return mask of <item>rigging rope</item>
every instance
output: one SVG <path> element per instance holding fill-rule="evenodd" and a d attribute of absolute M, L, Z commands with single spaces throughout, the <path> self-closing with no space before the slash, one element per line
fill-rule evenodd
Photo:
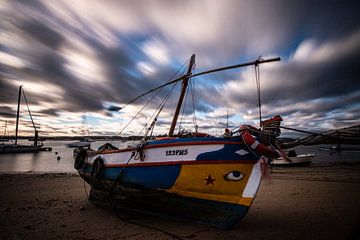
<path fill-rule="evenodd" d="M 158 116 L 167 102 L 169 98 L 171 93 L 172 93 L 176 86 L 178 82 L 176 82 L 172 87 L 159 106 L 158 110 L 154 111 L 154 112 L 150 118 L 149 121 L 147 121 L 145 125 L 138 135 L 142 135 L 141 134 L 153 118 L 156 113 L 158 112 Z M 184 74 L 186 69 L 184 68 L 181 74 L 182 75 Z M 152 130 L 151 134 L 152 136 L 152 132 L 153 132 Z M 171 76 L 174 77 L 174 76 L 175 75 Z M 179 71 L 178 69 L 177 72 Z M 153 127 L 154 129 L 154 126 Z"/>
<path fill-rule="evenodd" d="M 297 138 L 297 139 L 290 141 L 283 142 L 281 145 L 285 148 L 289 148 L 294 147 L 300 145 L 308 145 L 331 144 L 345 144 L 360 145 L 360 125 L 349 127 L 344 128 L 326 131 L 322 133 L 318 133 L 307 131 L 297 129 L 293 128 L 280 126 L 281 128 L 289 130 L 294 131 L 310 134 L 310 136 Z"/>
<path fill-rule="evenodd" d="M 136 114 L 123 128 L 117 135 L 120 135 L 131 123 L 142 111 L 153 99 L 160 91 L 160 90 L 155 94 L 153 94 L 155 95 L 151 97 L 145 104 Z M 113 141 L 114 140 L 110 141 L 113 142 Z"/>
<path fill-rule="evenodd" d="M 194 97 L 193 82 L 195 81 L 195 77 L 193 78 L 189 77 L 188 79 L 188 83 L 190 86 L 190 88 L 187 88 L 186 94 L 185 97 L 185 101 L 183 107 L 182 115 L 180 121 L 178 129 L 179 133 L 181 130 L 181 126 L 183 118 L 185 114 L 185 110 L 187 101 L 188 95 L 191 94 L 192 98 L 193 114 L 194 112 L 193 121 L 193 125 L 195 121 L 195 125 L 194 126 L 197 133 L 197 126 L 196 121 L 195 108 Z M 193 64 L 192 69 L 190 70 L 194 70 L 196 66 L 196 64 Z"/>
<path fill-rule="evenodd" d="M 32 115 L 30 111 L 27 99 L 23 88 L 22 89 L 24 98 L 27 106 L 28 112 L 30 116 L 32 124 L 34 129 L 36 130 L 36 127 L 33 120 Z"/>
<path fill-rule="evenodd" d="M 189 88 L 187 88 L 185 96 L 185 100 L 183 106 L 182 113 L 179 124 L 178 131 L 180 132 L 181 130 L 183 118 L 185 114 L 186 105 L 189 92 L 190 91 Z M 190 82 L 190 79 L 189 80 Z"/>
<path fill-rule="evenodd" d="M 161 88 L 155 88 L 143 94 L 142 94 L 129 102 L 122 107 L 122 109 L 128 105 L 134 102 L 144 96 L 148 94 L 157 90 L 157 91 L 145 104 L 136 114 L 121 130 L 117 135 L 120 135 L 131 123 L 144 109 L 160 92 L 163 89 Z M 167 82 L 167 83 L 171 82 L 171 81 L 181 69 L 183 69 L 189 60 L 188 60 L 184 62 L 182 66 L 178 68 L 176 72 L 171 76 Z M 148 123 L 146 123 L 145 128 L 147 124 Z M 113 141 L 112 139 L 111 144 Z"/>
<path fill-rule="evenodd" d="M 156 113 L 159 113 L 157 114 L 158 116 L 167 102 L 171 94 L 175 88 L 177 84 L 176 82 L 171 89 L 165 97 L 160 105 L 160 107 L 155 111 L 154 112 L 152 116 L 151 116 L 149 120 L 144 127 L 140 132 L 139 134 L 140 136 L 142 132 L 147 126 L 153 118 Z M 152 136 L 152 133 L 151 134 Z"/>
<path fill-rule="evenodd" d="M 171 81 L 176 75 L 190 60 L 191 59 L 189 59 L 185 61 L 169 79 L 166 83 L 166 84 L 160 86 L 156 88 L 150 90 L 144 93 L 133 99 L 127 103 L 122 107 L 122 109 L 131 104 L 137 100 L 148 94 L 157 90 L 159 90 L 163 87 L 172 83 L 178 82 L 176 81 Z"/>
<path fill-rule="evenodd" d="M 116 184 L 120 181 L 120 179 L 122 176 L 122 172 L 128 167 L 129 163 L 134 156 L 135 158 L 135 151 L 137 150 L 134 150 L 131 155 L 130 157 L 123 168 L 121 168 L 117 177 L 113 183 L 108 193 L 108 198 L 109 196 L 110 200 L 113 195 L 115 188 Z"/>
<path fill-rule="evenodd" d="M 195 130 L 195 132 L 198 132 L 198 128 L 196 116 L 195 98 L 195 91 L 194 93 L 195 85 L 195 78 L 194 76 L 194 81 L 190 81 L 191 94 L 192 98 L 193 114 L 193 123 Z"/>

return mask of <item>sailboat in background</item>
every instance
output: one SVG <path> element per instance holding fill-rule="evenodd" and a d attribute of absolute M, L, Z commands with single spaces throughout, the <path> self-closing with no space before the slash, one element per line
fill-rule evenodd
<path fill-rule="evenodd" d="M 270 144 L 266 144 L 256 136 L 259 130 L 253 127 L 246 126 L 233 133 L 228 132 L 219 138 L 205 133 L 199 133 L 196 126 L 195 132 L 174 134 L 175 127 L 188 85 L 192 77 L 228 69 L 261 64 L 280 60 L 280 58 L 274 58 L 265 60 L 261 59 L 252 62 L 210 70 L 202 73 L 191 74 L 195 63 L 195 54 L 191 57 L 187 74 L 151 90 L 132 100 L 128 104 L 151 92 L 156 91 L 170 84 L 181 82 L 182 88 L 169 132 L 167 137 L 153 139 L 151 135 L 157 120 L 166 102 L 161 103 L 141 142 L 137 145 L 132 145 L 119 149 L 108 143 L 100 147 L 97 151 L 89 149 L 74 149 L 75 162 L 74 166 L 82 178 L 91 185 L 90 200 L 98 203 L 109 204 L 114 207 L 129 209 L 135 211 L 170 217 L 183 218 L 206 223 L 221 228 L 229 228 L 242 219 L 252 204 L 261 181 L 261 167 L 263 156 L 270 158 L 279 157 L 278 150 Z M 165 99 L 171 97 L 171 91 Z M 246 132 L 247 138 L 244 138 Z"/>
<path fill-rule="evenodd" d="M 89 131 L 87 123 L 86 115 L 84 113 L 81 129 L 81 135 L 83 135 L 83 136 L 79 141 L 67 144 L 68 147 L 73 148 L 89 148 L 92 142 L 96 142 L 94 140 L 89 137 L 88 138 L 89 132 Z"/>
<path fill-rule="evenodd" d="M 18 102 L 16 120 L 15 141 L 14 143 L 1 143 L 0 146 L 0 153 L 23 153 L 36 152 L 40 151 L 43 145 L 39 140 L 38 131 L 35 125 L 28 105 L 24 90 L 23 90 L 22 86 L 19 87 Z M 26 102 L 28 110 L 34 130 L 34 140 L 33 145 L 18 144 L 18 137 L 19 115 L 20 111 L 21 95 L 23 91 L 24 98 Z"/>
<path fill-rule="evenodd" d="M 4 127 L 4 131 L 3 138 L 0 139 L 0 142 L 7 142 L 10 140 L 6 138 L 7 132 L 7 121 L 5 121 Z"/>

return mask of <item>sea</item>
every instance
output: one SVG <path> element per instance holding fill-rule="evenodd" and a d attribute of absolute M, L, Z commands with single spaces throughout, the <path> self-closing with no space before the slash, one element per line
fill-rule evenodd
<path fill-rule="evenodd" d="M 53 151 L 43 151 L 36 153 L 1 154 L 0 155 L 0 173 L 77 173 L 74 168 L 73 149 L 68 147 L 66 145 L 75 141 L 44 141 L 44 147 L 51 147 Z M 315 146 L 299 146 L 294 149 L 297 154 L 315 153 L 315 158 L 309 167 L 326 166 L 341 164 L 356 164 L 360 163 L 360 151 L 343 151 L 339 152 L 331 150 L 332 151 L 325 151 L 320 149 L 320 147 L 328 148 L 332 145 L 319 145 Z M 92 143 L 91 144 L 91 149 L 96 149 L 108 141 L 97 141 Z M 127 143 L 116 141 L 112 142 L 112 144 L 117 147 L 124 147 Z M 341 147 L 346 147 L 345 145 Z"/>

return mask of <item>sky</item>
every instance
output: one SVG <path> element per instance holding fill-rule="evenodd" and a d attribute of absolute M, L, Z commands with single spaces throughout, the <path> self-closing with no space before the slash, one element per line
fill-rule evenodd
<path fill-rule="evenodd" d="M 191 55 L 196 53 L 196 66 L 193 73 L 263 58 L 281 57 L 281 61 L 260 65 L 261 100 L 263 118 L 281 114 L 284 126 L 315 131 L 358 125 L 360 117 L 360 20 L 359 7 L 356 1 L 316 1 L 254 0 L 250 1 L 234 0 L 170 0 L 125 0 L 121 1 L 53 0 L 0 0 L 0 135 L 7 124 L 7 134 L 13 134 L 19 85 L 23 85 L 35 123 L 39 128 L 41 136 L 81 135 L 85 116 L 88 130 L 94 135 L 139 134 L 147 122 L 151 120 L 163 99 L 170 93 L 170 97 L 157 120 L 155 134 L 167 133 L 180 91 L 180 84 L 164 88 L 156 95 L 150 94 L 130 105 L 125 105 L 134 97 L 169 80 L 177 70 L 176 78 L 185 72 Z M 259 125 L 254 67 L 245 67 L 192 78 L 183 113 L 179 118 L 182 128 L 191 129 L 197 124 L 200 131 L 218 135 L 222 133 L 227 124 L 234 129 L 243 124 Z M 33 133 L 24 101 L 22 101 L 20 134 L 27 135 Z M 127 123 L 148 101 L 147 106 L 129 126 L 124 129 Z"/>

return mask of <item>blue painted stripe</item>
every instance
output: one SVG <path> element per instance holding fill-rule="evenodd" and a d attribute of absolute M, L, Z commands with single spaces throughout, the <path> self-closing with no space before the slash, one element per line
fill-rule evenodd
<path fill-rule="evenodd" d="M 235 161 L 233 160 L 246 161 L 251 160 L 256 161 L 260 158 L 259 157 L 253 154 L 253 152 L 249 150 L 247 146 L 244 144 L 231 144 L 227 145 L 226 143 L 222 149 L 214 151 L 202 153 L 197 156 L 196 160 L 199 161 L 203 160 L 208 161 L 217 161 L 221 159 L 223 161 Z M 235 152 L 242 150 L 243 155 Z"/>
<path fill-rule="evenodd" d="M 181 165 L 165 165 L 163 166 L 149 166 L 127 167 L 123 168 L 123 167 L 108 168 L 104 168 L 103 174 L 102 178 L 113 181 L 119 176 L 120 172 L 122 176 L 120 180 L 122 184 L 129 184 L 136 185 L 150 189 L 168 189 L 172 187 L 176 180 L 179 174 L 181 169 Z M 82 172 L 90 174 L 92 165 L 86 165 L 82 170 Z"/>

